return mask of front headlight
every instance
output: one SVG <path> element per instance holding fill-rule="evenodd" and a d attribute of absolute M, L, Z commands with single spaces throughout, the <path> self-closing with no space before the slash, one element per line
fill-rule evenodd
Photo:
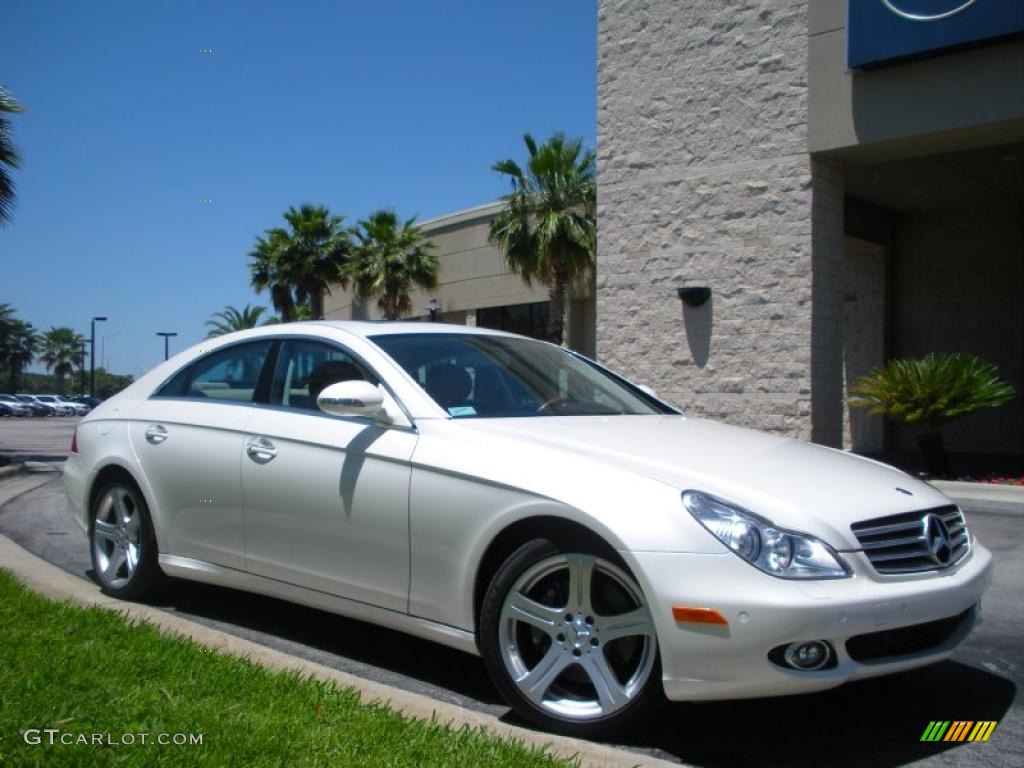
<path fill-rule="evenodd" d="M 850 576 L 851 572 L 831 547 L 813 536 L 783 529 L 741 508 L 709 495 L 695 491 L 685 491 L 682 495 L 684 506 L 707 530 L 736 554 L 760 570 L 779 578 L 814 579 L 841 578 Z"/>

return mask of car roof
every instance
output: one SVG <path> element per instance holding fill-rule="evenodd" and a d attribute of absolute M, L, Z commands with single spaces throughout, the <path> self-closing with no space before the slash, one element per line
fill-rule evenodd
<path fill-rule="evenodd" d="M 332 327 L 365 338 L 382 335 L 411 334 L 460 334 L 506 336 L 515 336 L 502 331 L 479 327 L 437 322 L 393 321 L 325 321 L 311 321 L 307 324 Z"/>

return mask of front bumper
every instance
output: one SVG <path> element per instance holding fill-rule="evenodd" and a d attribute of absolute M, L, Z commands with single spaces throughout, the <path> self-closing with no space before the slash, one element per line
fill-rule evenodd
<path fill-rule="evenodd" d="M 897 672 L 939 661 L 949 656 L 975 625 L 979 600 L 992 579 L 992 554 L 975 542 L 971 553 L 960 564 L 942 571 L 898 577 L 880 577 L 861 553 L 843 555 L 855 568 L 852 578 L 814 581 L 782 580 L 760 572 L 731 553 L 713 554 L 622 552 L 648 596 L 657 627 L 666 696 L 671 700 L 705 700 L 773 696 L 824 690 L 852 680 Z M 859 662 L 850 658 L 845 645 L 850 637 L 925 623 L 958 615 L 970 611 L 958 629 L 944 641 L 923 651 Z M 835 666 L 817 671 L 798 671 L 779 666 L 767 658 L 772 649 L 789 642 L 826 640 L 835 652 Z M 671 606 L 691 606 L 715 609 L 727 618 L 728 626 L 675 622 Z"/>

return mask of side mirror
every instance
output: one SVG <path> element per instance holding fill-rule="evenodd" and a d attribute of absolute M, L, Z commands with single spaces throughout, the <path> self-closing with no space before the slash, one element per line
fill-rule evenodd
<path fill-rule="evenodd" d="M 328 414 L 338 416 L 359 416 L 373 418 L 384 416 L 383 395 L 379 387 L 363 380 L 351 380 L 332 384 L 323 389 L 317 398 L 317 405 L 320 410 Z"/>
<path fill-rule="evenodd" d="M 641 384 L 636 384 L 637 388 L 643 392 L 657 399 L 658 396 L 655 390 L 649 386 Z"/>

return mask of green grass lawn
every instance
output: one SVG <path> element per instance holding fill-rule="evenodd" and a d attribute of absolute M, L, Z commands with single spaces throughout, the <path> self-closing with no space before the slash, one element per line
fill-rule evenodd
<path fill-rule="evenodd" d="M 361 705 L 355 692 L 283 672 L 267 670 L 243 660 L 207 650 L 188 640 L 170 636 L 148 624 L 131 625 L 112 612 L 50 601 L 26 589 L 6 572 L 0 570 L 0 765 L 79 766 L 317 766 L 568 766 L 572 763 L 467 729 L 453 730 L 439 724 L 407 719 L 383 707 Z M 201 734 L 202 744 L 155 744 L 160 734 Z M 115 745 L 61 744 L 59 740 L 75 740 L 101 733 Z M 59 729 L 60 734 L 39 733 L 40 745 L 27 745 L 23 734 L 29 729 Z M 133 734 L 135 745 L 116 743 Z M 139 743 L 143 733 L 148 734 L 146 745 Z"/>

